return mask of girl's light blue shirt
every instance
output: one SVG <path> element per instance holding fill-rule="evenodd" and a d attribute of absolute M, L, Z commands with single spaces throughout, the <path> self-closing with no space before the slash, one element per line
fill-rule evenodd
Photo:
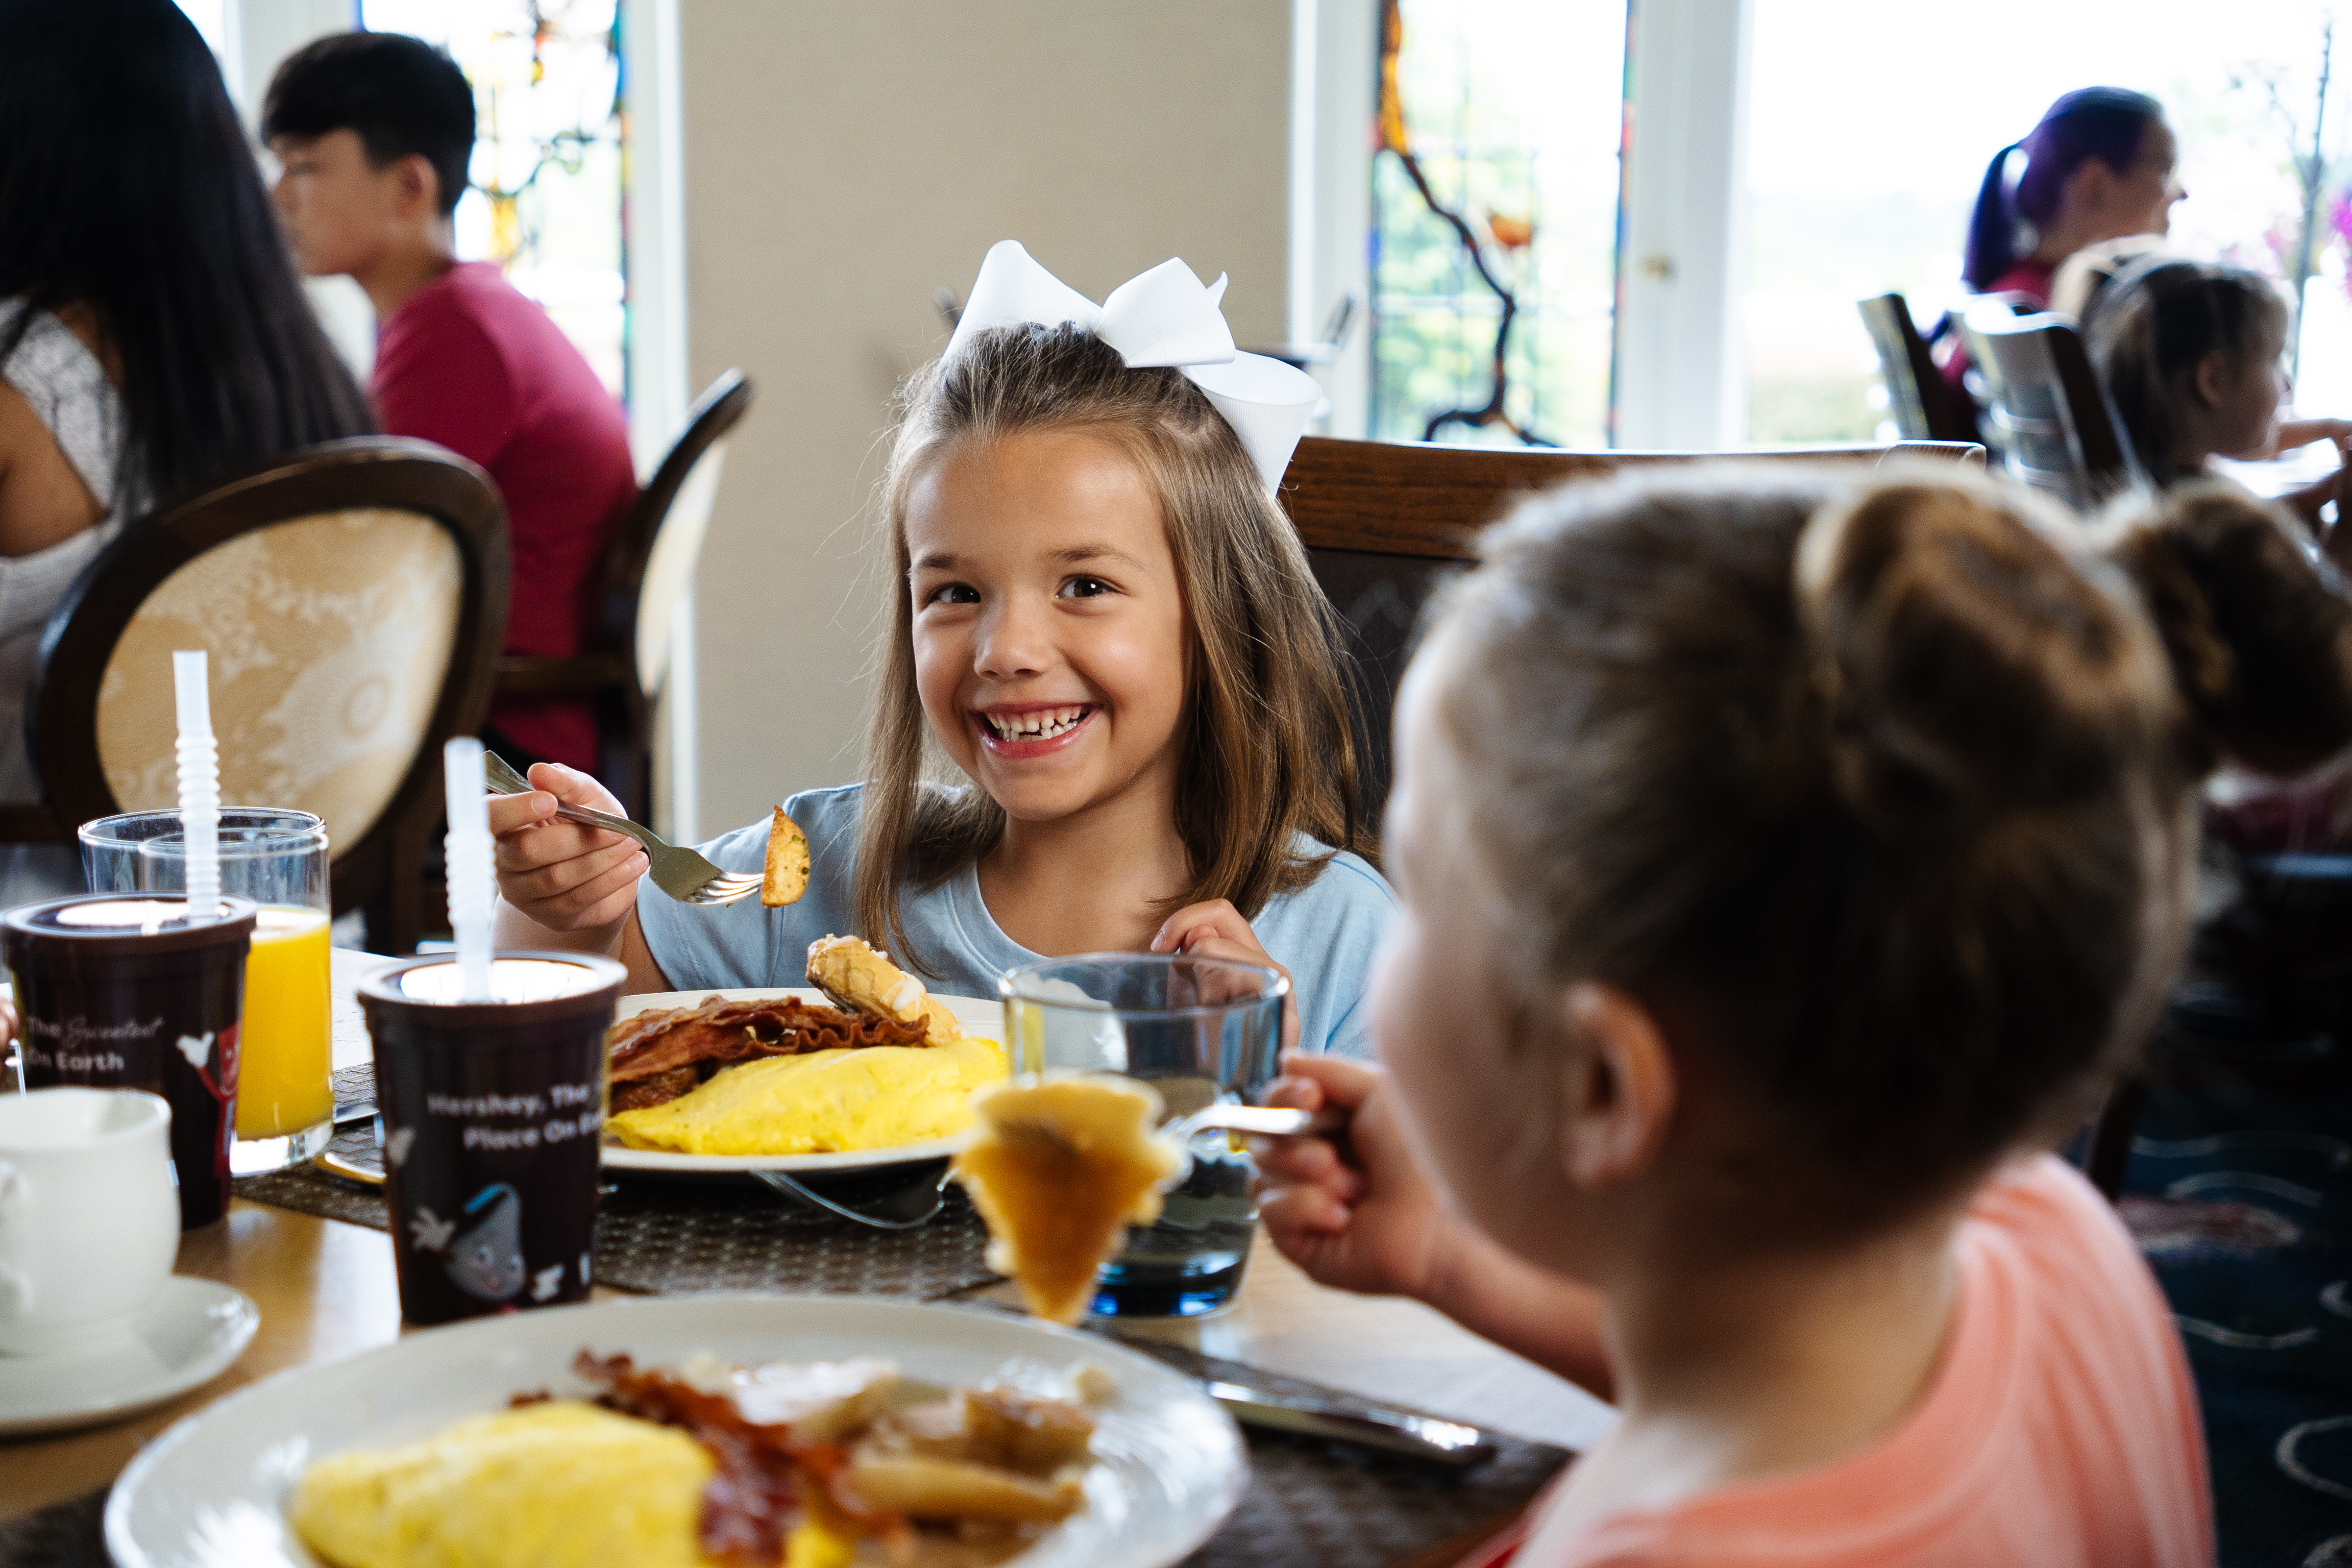
<path fill-rule="evenodd" d="M 812 865 L 808 889 L 796 903 L 770 910 L 752 897 L 721 908 L 688 908 L 641 880 L 636 908 L 647 947 L 674 986 L 686 991 L 803 985 L 808 944 L 823 936 L 856 932 L 853 890 L 862 784 L 852 784 L 796 794 L 784 807 L 809 837 Z M 1396 908 L 1395 894 L 1376 869 L 1353 853 L 1340 852 L 1303 889 L 1270 898 L 1250 925 L 1267 953 L 1291 973 L 1300 1013 L 1300 1048 L 1362 1058 L 1370 1055 L 1366 994 L 1375 952 Z M 908 893 L 902 910 L 909 940 L 927 960 L 928 980 L 945 994 L 993 998 L 999 973 L 1039 957 L 1006 936 L 984 906 L 974 867 L 968 867 L 935 889 Z M 769 824 L 762 820 L 698 847 L 721 870 L 757 873 L 763 868 Z"/>

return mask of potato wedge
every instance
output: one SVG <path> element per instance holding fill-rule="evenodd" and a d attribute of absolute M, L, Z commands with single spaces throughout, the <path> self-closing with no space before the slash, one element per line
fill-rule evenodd
<path fill-rule="evenodd" d="M 803 896 L 807 884 L 811 864 L 810 849 L 803 832 L 780 805 L 774 809 L 766 849 L 761 896 L 763 906 L 773 908 L 793 904 Z"/>
<path fill-rule="evenodd" d="M 1013 1523 L 1053 1522 L 1068 1517 L 1085 1504 L 1083 1486 L 1074 1478 L 1047 1482 L 979 1464 L 911 1455 L 875 1456 L 862 1454 L 854 1458 L 845 1475 L 850 1487 L 866 1505 L 922 1520 L 969 1519 Z"/>

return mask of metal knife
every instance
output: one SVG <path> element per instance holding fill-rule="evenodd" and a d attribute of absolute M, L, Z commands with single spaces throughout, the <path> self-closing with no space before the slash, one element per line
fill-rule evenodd
<path fill-rule="evenodd" d="M 1204 1384 L 1206 1392 L 1245 1425 L 1360 1446 L 1453 1468 L 1468 1468 L 1492 1456 L 1496 1447 L 1484 1432 L 1475 1426 L 1377 1406 L 1358 1409 L 1308 1397 L 1277 1394 L 1225 1381 L 1210 1381 Z"/>

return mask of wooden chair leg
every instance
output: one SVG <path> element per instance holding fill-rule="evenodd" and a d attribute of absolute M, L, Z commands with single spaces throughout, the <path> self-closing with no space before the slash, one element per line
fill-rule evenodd
<path fill-rule="evenodd" d="M 2111 1092 L 2095 1122 L 2086 1174 L 2097 1190 L 2112 1203 L 2118 1199 L 2130 1156 L 2132 1140 L 2148 1094 L 2145 1080 L 2134 1076 L 2118 1084 Z"/>

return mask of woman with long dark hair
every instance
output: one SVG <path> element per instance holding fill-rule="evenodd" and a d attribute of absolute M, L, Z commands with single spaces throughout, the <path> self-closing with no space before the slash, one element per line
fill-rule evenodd
<path fill-rule="evenodd" d="M 210 50 L 172 0 L 0 0 L 0 800 L 37 797 L 21 719 L 43 624 L 75 577 L 132 517 L 193 495 L 236 470 L 291 448 L 373 428 L 364 395 L 330 347 L 299 287 L 257 165 Z"/>
<path fill-rule="evenodd" d="M 2067 93 L 2055 101 L 2026 137 L 1998 153 L 1989 166 L 1972 215 L 1963 268 L 1963 279 L 1976 292 L 2015 292 L 2046 307 L 2055 269 L 2071 255 L 2091 244 L 2132 236 L 2166 234 L 2170 206 L 2185 195 L 2176 177 L 2177 143 L 2158 100 L 2143 93 L 2112 87 L 2092 87 Z"/>

